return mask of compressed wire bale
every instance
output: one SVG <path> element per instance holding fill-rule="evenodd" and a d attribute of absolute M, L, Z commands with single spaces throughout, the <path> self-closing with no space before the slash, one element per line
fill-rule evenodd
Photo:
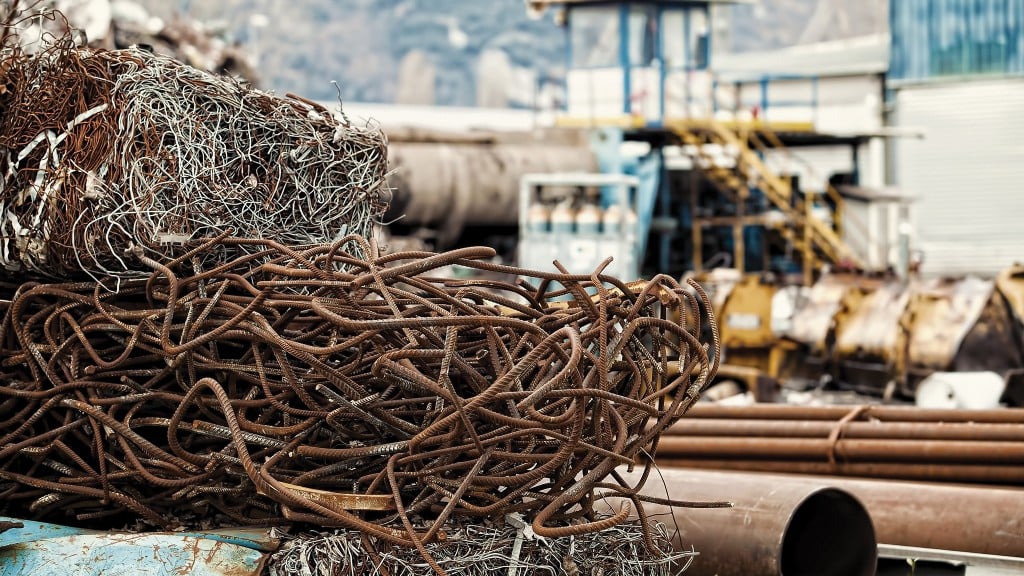
<path fill-rule="evenodd" d="M 63 38 L 41 52 L 29 56 L 16 47 L 6 49 L 0 62 L 0 267 L 8 271 L 52 278 L 99 277 L 129 278 L 149 275 L 138 255 L 165 261 L 226 230 L 243 237 L 268 238 L 293 246 L 327 243 L 349 234 L 368 236 L 391 196 L 386 182 L 387 146 L 383 133 L 376 128 L 355 126 L 339 119 L 322 107 L 297 98 L 281 98 L 251 88 L 234 78 L 216 76 L 138 48 L 114 51 L 79 48 Z M 224 252 L 210 252 L 201 266 L 222 262 L 250 250 L 249 245 L 237 245 Z"/>
<path fill-rule="evenodd" d="M 647 528 L 657 549 L 654 553 L 645 547 L 645 528 L 638 522 L 624 523 L 599 532 L 560 538 L 538 538 L 515 526 L 515 518 L 508 522 L 501 518 L 492 523 L 452 523 L 446 542 L 427 545 L 428 552 L 450 576 L 529 575 L 675 576 L 684 572 L 697 554 L 692 550 L 673 550 L 670 534 L 664 524 L 656 524 Z M 385 573 L 394 576 L 419 576 L 432 573 L 430 566 L 415 550 L 376 542 L 353 530 L 341 530 L 328 533 L 304 533 L 287 538 L 281 549 L 270 556 L 266 565 L 269 576 L 374 576 Z"/>

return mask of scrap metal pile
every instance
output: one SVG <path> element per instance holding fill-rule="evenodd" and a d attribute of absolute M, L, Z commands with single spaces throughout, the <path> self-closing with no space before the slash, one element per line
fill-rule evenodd
<path fill-rule="evenodd" d="M 438 254 L 414 252 L 379 256 L 369 242 L 354 235 L 336 243 L 298 250 L 270 241 L 219 238 L 164 266 L 135 251 L 154 270 L 147 279 L 122 281 L 119 293 L 105 292 L 98 283 L 24 284 L 12 299 L 0 330 L 4 360 L 0 391 L 0 500 L 8 514 L 79 523 L 125 512 L 151 525 L 168 527 L 209 523 L 264 524 L 288 520 L 353 529 L 386 543 L 418 547 L 443 536 L 448 518 L 527 515 L 537 536 L 556 537 L 598 531 L 626 521 L 630 506 L 609 518 L 595 519 L 593 502 L 608 497 L 630 499 L 643 519 L 641 499 L 613 470 L 652 450 L 659 435 L 688 409 L 716 368 L 699 337 L 708 307 L 701 291 L 662 276 L 633 288 L 607 276 L 533 272 L 488 263 L 495 253 L 487 247 Z M 447 280 L 431 274 L 448 265 L 534 278 L 541 286 L 485 280 Z M 193 273 L 197 263 L 244 245 L 252 254 Z M 670 321 L 669 306 L 682 311 L 683 323 Z M 679 359 L 679 374 L 668 371 L 668 362 Z"/>
<path fill-rule="evenodd" d="M 141 49 L 107 51 L 75 47 L 69 36 L 30 56 L 17 46 L 7 49 L 0 66 L 0 266 L 7 271 L 57 278 L 80 276 L 127 278 L 146 270 L 136 253 L 163 260 L 182 254 L 191 242 L 231 229 L 237 236 L 273 238 L 292 246 L 328 242 L 349 234 L 368 235 L 373 221 L 384 210 L 391 195 L 386 183 L 386 141 L 380 131 L 339 122 L 328 110 L 295 98 L 280 98 L 249 88 L 234 79 L 213 75 Z M 233 245 L 231 253 L 208 252 L 213 264 L 252 250 L 245 245 Z"/>
<path fill-rule="evenodd" d="M 544 538 L 528 537 L 524 530 L 513 525 L 462 524 L 456 528 L 446 541 L 426 545 L 429 554 L 452 576 L 470 576 L 482 574 L 569 574 L 635 576 L 676 576 L 687 569 L 698 554 L 691 549 L 672 551 L 671 538 L 665 524 L 652 525 L 652 541 L 665 555 L 652 555 L 645 547 L 640 522 L 628 522 L 594 533 L 567 538 Z M 359 531 L 342 530 L 330 535 L 307 535 L 287 542 L 267 560 L 268 576 L 291 576 L 297 574 L 312 576 L 375 576 L 381 574 L 396 576 L 413 576 L 429 573 L 429 567 L 416 550 L 402 547 L 382 547 L 368 555 Z"/>
<path fill-rule="evenodd" d="M 648 554 L 633 566 L 642 573 L 661 573 L 693 552 L 669 553 L 668 540 L 644 514 L 639 490 L 615 470 L 641 461 L 646 481 L 660 434 L 688 410 L 717 369 L 718 339 L 708 300 L 699 286 L 663 277 L 628 285 L 603 274 L 548 273 L 496 265 L 490 248 L 382 254 L 368 236 L 388 201 L 386 141 L 380 131 L 337 121 L 327 110 L 298 98 L 278 98 L 140 49 L 113 51 L 77 47 L 67 36 L 30 55 L 4 34 L 0 73 L 0 264 L 7 274 L 0 293 L 0 514 L 95 528 L 169 529 L 292 524 L 347 530 L 367 553 L 406 562 L 394 547 L 411 549 L 438 574 L 445 572 L 433 555 L 453 561 L 476 536 L 502 533 L 515 518 L 520 531 L 584 549 L 614 537 L 620 555 Z M 573 551 L 544 559 L 545 547 L 534 543 L 509 554 L 525 565 L 568 567 Z M 477 279 L 445 279 L 452 265 L 477 271 Z M 604 500 L 625 501 L 611 516 L 594 510 Z"/>

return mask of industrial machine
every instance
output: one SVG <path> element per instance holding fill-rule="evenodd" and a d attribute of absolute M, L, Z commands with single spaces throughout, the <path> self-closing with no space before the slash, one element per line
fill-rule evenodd
<path fill-rule="evenodd" d="M 550 270 L 555 259 L 574 272 L 589 273 L 609 256 L 615 259 L 606 271 L 628 281 L 659 272 L 679 277 L 690 271 L 713 289 L 724 345 L 721 375 L 763 390 L 772 379 L 832 380 L 871 394 L 912 396 L 918 383 L 932 373 L 953 370 L 990 370 L 1010 378 L 1020 364 L 1020 274 L 1000 278 L 998 286 L 970 281 L 907 282 L 906 276 L 865 273 L 867 258 L 859 217 L 868 203 L 905 202 L 898 196 L 859 195 L 858 148 L 879 134 L 834 134 L 817 129 L 817 91 L 803 99 L 791 97 L 796 89 L 816 86 L 817 78 L 765 76 L 735 83 L 713 69 L 713 12 L 727 0 L 529 0 L 531 10 L 558 10 L 568 38 L 567 104 L 556 122 L 562 129 L 538 135 L 413 133 L 392 139 L 393 176 L 395 232 L 425 239 L 437 249 L 485 242 L 523 266 Z M 850 171 L 814 179 L 798 177 L 799 150 L 821 150 L 850 150 Z M 900 205 L 886 215 L 887 228 L 898 229 Z M 982 354 L 986 343 L 999 342 L 999 353 Z M 1017 314 L 1007 313 L 1006 300 Z"/>
<path fill-rule="evenodd" d="M 814 386 L 827 381 L 840 388 L 878 397 L 913 399 L 928 378 L 946 373 L 973 374 L 977 383 L 993 378 L 1002 382 L 994 398 L 1015 406 L 1024 403 L 1024 347 L 1021 340 L 1022 318 L 1015 304 L 1021 302 L 1023 269 L 1017 266 L 1002 273 L 997 281 L 972 278 L 903 281 L 891 276 L 868 276 L 861 274 L 827 274 L 810 287 L 784 287 L 771 279 L 729 270 L 716 270 L 697 276 L 709 291 L 720 326 L 723 354 L 723 377 L 743 382 L 766 399 L 772 395 L 764 387 L 764 380 L 804 382 Z M 950 406 L 957 405 L 956 386 L 947 386 Z"/>
<path fill-rule="evenodd" d="M 714 261 L 743 271 L 771 271 L 794 275 L 807 285 L 826 268 L 862 268 L 863 256 L 848 243 L 850 215 L 839 185 L 858 183 L 857 149 L 873 135 L 836 135 L 816 130 L 816 78 L 794 76 L 747 79 L 745 86 L 757 86 L 756 105 L 750 106 L 751 89 L 743 93 L 739 82 L 720 77 L 712 67 L 713 11 L 728 0 L 527 0 L 531 11 L 557 10 L 568 35 L 567 105 L 557 125 L 591 130 L 602 135 L 604 142 L 595 147 L 601 172 L 622 173 L 622 149 L 606 144 L 617 140 L 646 146 L 648 157 L 657 159 L 660 172 L 650 220 L 640 219 L 651 239 L 651 249 L 644 254 L 648 270 L 679 275 L 688 270 L 703 271 Z M 849 148 L 851 172 L 811 185 L 802 183 L 771 160 L 793 158 L 792 147 Z M 807 87 L 806 102 L 779 95 Z"/>
<path fill-rule="evenodd" d="M 519 264 L 528 269 L 551 269 L 553 261 L 558 261 L 571 273 L 590 274 L 608 257 L 614 258 L 604 273 L 630 280 L 638 278 L 643 245 L 637 211 L 640 180 L 634 176 L 592 173 L 556 173 L 552 174 L 528 174 L 522 178 L 519 197 Z"/>

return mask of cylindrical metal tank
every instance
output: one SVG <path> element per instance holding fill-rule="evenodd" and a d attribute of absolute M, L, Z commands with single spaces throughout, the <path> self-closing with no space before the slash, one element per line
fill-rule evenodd
<path fill-rule="evenodd" d="M 518 192 L 521 175 L 529 173 L 573 172 L 591 172 L 597 169 L 596 158 L 587 146 L 567 139 L 528 138 L 521 135 L 517 137 L 504 136 L 494 139 L 443 141 L 391 142 L 389 157 L 392 173 L 389 182 L 394 192 L 391 207 L 385 217 L 386 222 L 401 217 L 398 223 L 402 226 L 421 226 L 437 229 L 436 249 L 443 249 L 455 243 L 465 226 L 514 226 L 518 221 Z"/>

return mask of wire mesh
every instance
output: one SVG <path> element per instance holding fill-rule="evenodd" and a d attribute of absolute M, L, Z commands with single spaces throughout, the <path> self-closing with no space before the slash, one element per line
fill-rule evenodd
<path fill-rule="evenodd" d="M 321 244 L 352 234 L 368 236 L 391 196 L 386 182 L 387 143 L 380 129 L 351 125 L 323 107 L 296 97 L 281 98 L 250 88 L 236 78 L 216 76 L 138 48 L 111 51 L 76 47 L 70 36 L 56 39 L 43 51 L 28 55 L 16 46 L 6 48 L 0 62 L 0 265 L 6 271 L 52 278 L 94 277 L 131 278 L 149 274 L 134 250 L 157 259 L 171 259 L 226 229 L 241 237 L 270 238 L 291 245 Z M 231 253 L 208 253 L 213 265 L 250 250 L 247 245 L 236 245 Z"/>

